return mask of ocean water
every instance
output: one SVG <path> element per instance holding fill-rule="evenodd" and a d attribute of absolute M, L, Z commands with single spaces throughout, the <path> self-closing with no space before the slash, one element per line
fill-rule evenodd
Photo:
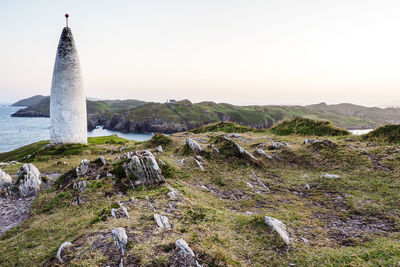
<path fill-rule="evenodd" d="M 26 118 L 12 117 L 10 116 L 22 107 L 13 107 L 7 104 L 0 104 L 0 153 L 10 151 L 25 145 L 31 144 L 31 143 L 43 140 L 50 140 L 49 129 L 50 122 L 49 118 Z M 87 133 L 89 137 L 104 136 L 115 134 L 121 137 L 131 140 L 140 141 L 144 141 L 151 138 L 153 134 L 149 133 L 121 133 L 99 128 Z"/>

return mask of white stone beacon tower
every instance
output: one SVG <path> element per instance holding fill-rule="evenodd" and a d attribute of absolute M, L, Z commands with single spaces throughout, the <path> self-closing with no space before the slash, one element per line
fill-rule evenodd
<path fill-rule="evenodd" d="M 86 102 L 80 64 L 73 36 L 71 30 L 68 26 L 68 14 L 66 14 L 67 25 L 63 30 L 59 42 L 54 66 L 51 89 L 50 108 L 50 136 L 52 144 L 79 143 L 87 145 L 87 119 Z"/>

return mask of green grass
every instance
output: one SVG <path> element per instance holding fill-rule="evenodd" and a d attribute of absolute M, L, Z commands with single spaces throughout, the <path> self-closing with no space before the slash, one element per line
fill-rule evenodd
<path fill-rule="evenodd" d="M 340 136 L 347 135 L 351 134 L 346 130 L 337 128 L 333 126 L 327 121 L 318 121 L 305 118 L 297 118 L 290 120 L 285 120 L 277 124 L 270 129 L 274 134 L 281 135 L 289 135 L 293 134 L 307 136 L 305 135 L 312 136 Z"/>
<path fill-rule="evenodd" d="M 287 266 L 291 263 L 301 266 L 395 266 L 400 260 L 400 226 L 399 189 L 400 155 L 396 145 L 384 145 L 370 146 L 358 139 L 346 140 L 341 136 L 327 138 L 336 144 L 335 148 L 323 147 L 317 149 L 303 143 L 305 137 L 301 135 L 278 136 L 268 131 L 261 133 L 247 131 L 241 133 L 242 138 L 231 138 L 236 143 L 259 158 L 263 164 L 256 166 L 232 153 L 232 143 L 227 143 L 220 138 L 221 133 L 207 133 L 211 137 L 208 144 L 215 142 L 221 153 L 213 153 L 211 146 L 203 145 L 206 155 L 202 159 L 206 171 L 201 171 L 196 164 L 192 154 L 181 154 L 186 134 L 155 137 L 151 146 L 168 141 L 165 151 L 156 155 L 167 164 L 160 166 L 168 184 L 174 188 L 181 197 L 182 201 L 173 201 L 166 195 L 169 191 L 167 185 L 130 187 L 120 190 L 119 179 L 126 179 L 122 166 L 122 152 L 105 153 L 118 145 L 111 142 L 115 137 L 95 138 L 79 153 L 65 156 L 70 165 L 66 167 L 53 165 L 54 161 L 64 158 L 63 154 L 37 154 L 33 162 L 41 171 L 70 173 L 61 177 L 52 188 L 44 191 L 35 199 L 29 219 L 0 237 L 0 266 L 28 266 L 55 265 L 54 256 L 61 242 L 70 241 L 75 246 L 65 253 L 66 265 L 77 266 L 99 266 L 112 265 L 112 260 L 117 260 L 113 241 L 109 236 L 110 230 L 116 227 L 123 227 L 127 230 L 129 242 L 124 263 L 136 266 L 169 265 L 174 252 L 174 242 L 179 238 L 185 239 L 198 257 L 200 263 L 210 266 Z M 105 156 L 110 165 L 101 167 L 113 172 L 113 177 L 80 177 L 87 182 L 86 191 L 80 195 L 84 203 L 78 206 L 74 203 L 76 191 L 70 188 L 73 179 L 78 179 L 74 170 L 82 158 L 96 159 L 101 155 Z M 294 241 L 289 250 L 276 233 L 264 224 L 264 216 L 271 216 L 285 223 Z M 146 195 L 155 208 L 156 212 L 168 217 L 173 227 L 167 231 L 157 228 L 153 216 L 155 212 L 148 205 Z M 125 202 L 131 218 L 111 218 L 109 209 L 118 207 L 117 201 Z M 268 151 L 268 146 L 274 141 L 284 141 L 290 143 L 291 149 Z M 253 151 L 259 146 L 274 157 L 272 159 L 262 158 Z M 149 142 L 134 145 L 133 150 L 148 149 Z M 337 179 L 320 178 L 322 173 L 339 174 Z M 371 231 L 375 225 L 383 225 L 385 231 Z M 203 134 L 188 133 L 194 138 L 208 138 Z M 261 187 L 253 174 L 267 186 L 268 191 Z M 173 203 L 175 209 L 173 213 L 166 212 Z M 308 246 L 300 238 L 306 238 L 311 242 Z M 346 239 L 349 245 L 339 244 Z M 305 184 L 309 184 L 312 189 L 306 189 Z M 343 231 L 350 236 L 340 236 Z M 136 263 L 126 262 L 134 258 Z M 382 166 L 391 168 L 383 171 Z M 129 202 L 133 196 L 136 202 Z"/>
<path fill-rule="evenodd" d="M 247 132 L 255 130 L 254 129 L 244 126 L 239 125 L 231 122 L 222 122 L 218 123 L 208 124 L 192 130 L 192 132 L 197 134 L 201 133 L 210 132 L 216 132 L 235 133 L 240 133 Z"/>
<path fill-rule="evenodd" d="M 3 153 L 0 153 L 0 160 L 1 162 L 14 160 L 17 161 L 22 161 L 25 157 L 38 151 L 44 147 L 46 145 L 50 143 L 50 141 L 40 141 L 35 143 L 27 145 L 12 151 Z"/>
<path fill-rule="evenodd" d="M 400 125 L 387 125 L 378 128 L 362 136 L 362 140 L 367 141 L 381 143 L 400 143 Z"/>

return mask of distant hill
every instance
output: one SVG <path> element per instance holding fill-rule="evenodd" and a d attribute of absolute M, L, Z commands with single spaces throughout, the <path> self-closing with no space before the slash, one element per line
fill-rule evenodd
<path fill-rule="evenodd" d="M 324 101 L 323 103 L 306 106 L 308 108 L 321 111 L 330 112 L 347 116 L 351 116 L 356 117 L 372 120 L 382 125 L 384 124 L 393 123 L 397 124 L 400 123 L 400 108 L 394 108 L 392 107 L 388 108 L 368 107 L 346 103 L 327 105 Z"/>
<path fill-rule="evenodd" d="M 174 103 L 158 103 L 135 100 L 105 100 L 95 101 L 87 100 L 88 128 L 93 129 L 98 125 L 103 125 L 107 129 L 124 132 L 154 132 L 171 133 L 190 130 L 209 123 L 215 123 L 231 121 L 241 125 L 258 129 L 268 128 L 280 121 L 300 117 L 331 122 L 334 126 L 347 129 L 361 129 L 374 128 L 400 120 L 400 109 L 394 108 L 372 108 L 349 104 L 328 105 L 324 103 L 307 106 L 279 106 L 275 105 L 257 106 L 238 106 L 225 103 L 204 102 L 192 103 L 188 100 L 178 101 Z M 18 111 L 11 116 L 18 117 L 49 117 L 49 97 L 45 97 L 40 102 Z"/>
<path fill-rule="evenodd" d="M 24 99 L 20 100 L 12 105 L 13 106 L 26 107 L 34 105 L 38 103 L 46 97 L 42 95 L 37 95 Z"/>

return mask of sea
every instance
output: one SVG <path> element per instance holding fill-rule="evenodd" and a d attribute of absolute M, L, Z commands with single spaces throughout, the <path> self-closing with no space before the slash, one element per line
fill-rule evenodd
<path fill-rule="evenodd" d="M 14 107 L 9 104 L 0 104 L 0 153 L 11 151 L 18 148 L 38 141 L 50 139 L 49 133 L 50 119 L 48 118 L 11 117 L 11 114 L 24 107 Z M 151 133 L 123 133 L 112 131 L 99 127 L 94 130 L 88 132 L 88 137 L 107 136 L 115 134 L 121 137 L 131 140 L 140 141 L 144 141 L 149 139 L 154 135 Z"/>

